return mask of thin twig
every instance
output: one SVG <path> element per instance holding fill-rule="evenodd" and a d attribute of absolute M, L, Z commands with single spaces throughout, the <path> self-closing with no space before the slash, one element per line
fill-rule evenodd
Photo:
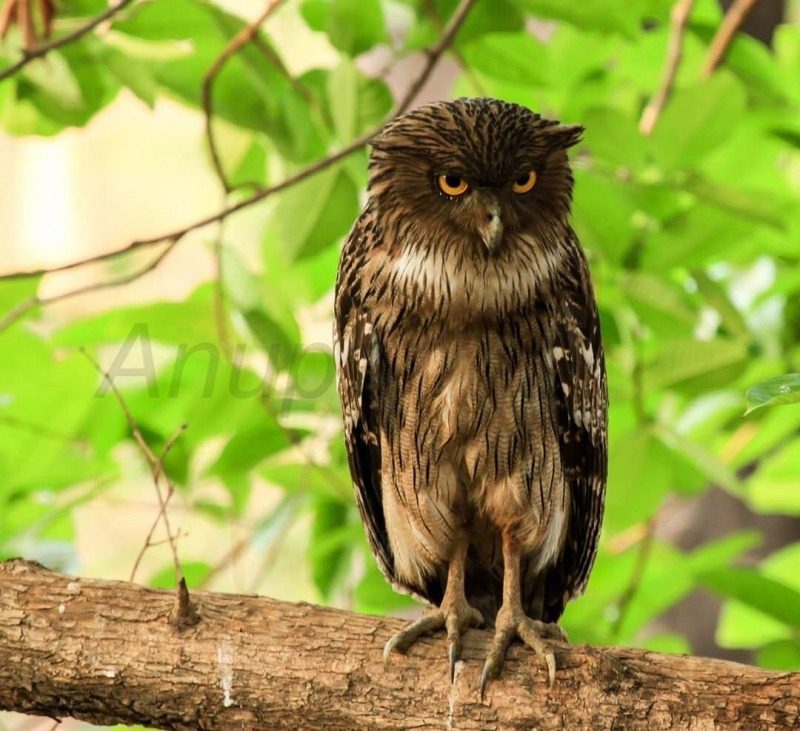
<path fill-rule="evenodd" d="M 35 295 L 21 302 L 0 319 L 0 334 L 9 327 L 29 312 L 38 308 L 69 299 L 82 294 L 125 285 L 132 283 L 157 268 L 178 243 L 184 234 L 171 238 L 168 244 L 160 253 L 144 266 L 124 276 L 110 280 L 82 286 L 59 294 L 46 297 Z M 63 267 L 52 271 L 61 270 L 68 267 Z"/>
<path fill-rule="evenodd" d="M 728 10 L 717 32 L 712 40 L 701 74 L 704 78 L 710 77 L 723 60 L 737 32 L 746 18 L 758 2 L 758 0 L 734 0 Z"/>
<path fill-rule="evenodd" d="M 111 18 L 131 3 L 133 0 L 121 0 L 111 7 L 84 25 L 63 36 L 23 52 L 23 57 L 17 62 L 0 71 L 0 82 L 18 72 L 34 60 L 43 57 L 51 52 L 76 41 L 89 33 L 105 21 Z"/>
<path fill-rule="evenodd" d="M 131 571 L 129 581 L 134 581 L 140 563 L 147 550 L 162 542 L 154 542 L 152 538 L 162 517 L 166 518 L 166 509 L 175 491 L 173 483 L 167 479 L 167 493 L 163 500 L 160 500 L 159 510 L 154 519 L 146 536 L 145 541 L 138 554 Z M 165 444 L 158 458 L 157 465 L 158 478 L 162 475 L 166 476 L 163 470 L 164 461 L 174 445 L 187 428 L 185 423 Z M 165 519 L 168 535 L 165 542 L 169 542 L 174 552 L 174 542 L 179 536 L 179 532 L 173 536 Z"/>
<path fill-rule="evenodd" d="M 169 495 L 174 491 L 174 486 L 164 472 L 163 467 L 163 460 L 176 441 L 186 429 L 185 425 L 167 442 L 160 456 L 157 458 L 143 436 L 137 422 L 129 408 L 122 394 L 111 377 L 87 351 L 82 348 L 81 352 L 97 371 L 113 393 L 119 404 L 136 442 L 149 467 L 158 498 L 160 510 L 158 516 L 163 520 L 170 546 L 177 580 L 182 579 L 182 572 L 178 558 L 174 535 L 171 528 L 166 510 L 167 503 L 162 492 L 160 482 L 161 477 L 165 477 Z M 140 555 L 134 568 L 134 574 L 139 561 Z"/>
<path fill-rule="evenodd" d="M 486 91 L 476 74 L 467 62 L 462 53 L 456 49 L 452 49 L 452 53 L 459 66 L 477 93 L 481 96 L 486 96 Z M 424 0 L 424 6 L 426 11 L 430 17 L 437 31 L 441 33 L 444 28 L 444 24 L 437 8 L 433 0 Z"/>
<path fill-rule="evenodd" d="M 261 26 L 280 4 L 283 0 L 269 0 L 261 14 L 251 23 L 242 27 L 231 39 L 209 68 L 204 77 L 202 87 L 202 102 L 205 119 L 205 133 L 213 167 L 220 182 L 226 193 L 231 193 L 232 187 L 226 176 L 217 147 L 213 129 L 213 87 L 217 77 L 227 63 L 236 53 L 256 36 Z"/>
<path fill-rule="evenodd" d="M 164 254 L 138 273 L 129 277 L 91 285 L 48 298 L 33 297 L 17 306 L 0 320 L 0 332 L 36 308 L 88 292 L 128 283 L 154 268 L 175 245 L 189 233 L 220 221 L 271 196 L 294 186 L 312 176 L 327 169 L 366 146 L 374 136 L 383 129 L 385 122 L 356 139 L 343 148 L 312 164 L 276 184 L 255 192 L 249 196 L 213 214 L 174 231 L 153 238 L 136 240 L 116 250 L 53 267 L 16 272 L 0 276 L 0 280 L 28 278 L 50 273 L 74 269 L 85 265 L 111 259 L 138 249 L 170 243 Z M 477 0 L 462 0 L 447 24 L 438 42 L 428 53 L 425 64 L 387 120 L 393 119 L 407 110 L 429 78 L 438 61 L 450 45 Z"/>
<path fill-rule="evenodd" d="M 678 0 L 672 9 L 670 16 L 670 33 L 667 46 L 667 56 L 660 86 L 644 110 L 640 119 L 639 128 L 643 135 L 648 136 L 652 133 L 659 118 L 671 94 L 683 54 L 683 42 L 686 26 L 695 0 Z"/>

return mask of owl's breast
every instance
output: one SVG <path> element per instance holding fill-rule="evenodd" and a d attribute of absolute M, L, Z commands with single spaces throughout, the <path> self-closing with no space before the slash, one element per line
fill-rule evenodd
<path fill-rule="evenodd" d="M 561 263 L 563 252 L 558 240 L 541 240 L 530 235 L 508 235 L 495 255 L 462 239 L 446 238 L 432 242 L 421 239 L 395 246 L 389 251 L 384 251 L 373 263 L 377 288 L 391 297 L 409 311 L 415 311 L 426 317 L 439 317 L 458 327 L 468 326 L 476 318 L 490 318 L 514 313 L 549 295 L 554 275 Z"/>

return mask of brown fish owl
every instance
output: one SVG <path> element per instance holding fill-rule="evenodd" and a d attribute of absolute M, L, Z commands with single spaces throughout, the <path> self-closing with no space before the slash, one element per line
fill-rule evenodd
<path fill-rule="evenodd" d="M 523 107 L 492 99 L 463 99 L 420 107 L 390 122 L 372 144 L 368 202 L 343 248 L 336 288 L 335 346 L 347 449 L 360 513 L 379 566 L 393 585 L 437 606 L 387 643 L 385 654 L 406 649 L 423 633 L 446 629 L 452 678 L 463 631 L 482 622 L 495 626 L 495 639 L 484 668 L 480 687 L 499 673 L 508 645 L 517 637 L 546 660 L 551 684 L 556 664 L 547 640 L 564 636 L 556 624 L 568 600 L 584 590 L 596 552 L 603 510 L 607 456 L 607 394 L 598 316 L 584 254 L 568 221 L 573 183 L 566 150 L 579 140 L 583 128 L 547 120 Z"/>

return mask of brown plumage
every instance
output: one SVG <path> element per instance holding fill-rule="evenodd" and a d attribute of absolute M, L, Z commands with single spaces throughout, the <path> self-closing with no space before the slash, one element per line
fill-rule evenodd
<path fill-rule="evenodd" d="M 458 656 L 461 632 L 482 620 L 496 627 L 495 643 L 484 668 L 481 686 L 500 669 L 508 644 L 516 636 L 546 658 L 552 683 L 554 660 L 546 639 L 561 636 L 555 626 L 568 600 L 584 590 L 596 551 L 603 508 L 606 473 L 607 396 L 598 317 L 585 258 L 568 221 L 573 183 L 565 150 L 577 142 L 583 129 L 547 120 L 520 106 L 491 99 L 464 99 L 420 107 L 392 121 L 373 142 L 368 200 L 343 249 L 336 289 L 335 346 L 346 441 L 359 509 L 377 562 L 392 584 L 439 606 L 387 644 L 387 652 L 408 647 L 422 633 L 445 627 L 449 637 L 451 670 Z"/>

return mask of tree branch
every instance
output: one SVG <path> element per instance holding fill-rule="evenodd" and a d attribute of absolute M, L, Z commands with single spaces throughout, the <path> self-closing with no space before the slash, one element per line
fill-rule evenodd
<path fill-rule="evenodd" d="M 0 71 L 0 82 L 18 72 L 34 60 L 41 58 L 51 52 L 76 41 L 89 33 L 105 21 L 111 18 L 132 2 L 132 0 L 120 0 L 115 5 L 111 6 L 105 11 L 77 29 L 63 36 L 23 52 L 23 57 L 17 62 Z"/>
<path fill-rule="evenodd" d="M 156 267 L 168 252 L 189 233 L 220 221 L 273 195 L 283 191 L 330 167 L 366 146 L 373 137 L 380 132 L 386 121 L 361 136 L 343 148 L 312 164 L 276 184 L 257 191 L 236 203 L 222 209 L 216 213 L 194 222 L 184 227 L 160 236 L 133 241 L 118 249 L 57 266 L 0 275 L 0 280 L 26 278 L 73 269 L 89 264 L 108 260 L 144 248 L 168 243 L 167 250 L 149 265 L 136 274 L 122 278 L 83 287 L 48 298 L 33 297 L 23 302 L 0 318 L 0 333 L 29 312 L 42 306 L 74 297 L 87 292 L 126 284 Z M 477 0 L 461 0 L 434 47 L 428 51 L 425 64 L 389 117 L 389 121 L 407 110 L 429 78 L 438 61 L 452 43 L 457 33 Z"/>
<path fill-rule="evenodd" d="M 213 87 L 217 77 L 229 60 L 244 46 L 254 39 L 262 25 L 277 8 L 283 0 L 269 0 L 261 14 L 251 23 L 242 27 L 238 33 L 231 39 L 222 51 L 216 58 L 204 76 L 202 87 L 202 105 L 204 110 L 206 139 L 213 167 L 222 187 L 226 193 L 230 193 L 232 189 L 224 170 L 217 146 L 213 128 Z"/>
<path fill-rule="evenodd" d="M 695 0 L 678 0 L 672 9 L 670 17 L 670 33 L 668 41 L 666 60 L 660 87 L 643 111 L 639 125 L 639 129 L 643 135 L 648 136 L 652 133 L 659 118 L 671 94 L 683 54 L 683 40 L 687 23 Z"/>
<path fill-rule="evenodd" d="M 46 297 L 35 295 L 21 302 L 0 318 L 0 333 L 30 312 L 41 307 L 72 298 L 82 294 L 125 285 L 137 280 L 156 269 L 160 264 L 176 246 L 185 233 L 181 234 L 171 238 L 165 237 L 157 242 L 168 244 L 155 257 L 142 267 L 128 274 L 110 280 L 82 286 L 62 293 Z M 64 265 L 48 271 L 60 271 L 75 267 L 70 265 Z M 111 256 L 100 256 L 85 261 L 107 259 Z"/>
<path fill-rule="evenodd" d="M 800 674 L 773 672 L 723 661 L 667 655 L 626 648 L 557 647 L 558 675 L 553 689 L 548 689 L 544 665 L 520 646 L 513 646 L 501 678 L 489 687 L 485 703 L 478 701 L 477 678 L 491 637 L 487 631 L 470 630 L 465 637 L 464 654 L 451 687 L 442 637 L 427 639 L 415 646 L 407 657 L 393 656 L 387 669 L 382 666 L 381 646 L 403 622 L 260 598 L 206 593 L 193 594 L 201 621 L 180 631 L 170 621 L 175 594 L 126 583 L 64 577 L 32 563 L 14 559 L 0 565 L 0 709 L 56 717 L 72 716 L 99 724 L 138 723 L 165 729 L 302 729 L 493 728 L 694 729 L 705 728 L 791 728 L 800 722 Z"/>
<path fill-rule="evenodd" d="M 702 73 L 703 78 L 710 77 L 724 58 L 732 41 L 743 22 L 756 5 L 759 0 L 734 0 L 727 12 L 717 32 L 711 42 Z"/>

